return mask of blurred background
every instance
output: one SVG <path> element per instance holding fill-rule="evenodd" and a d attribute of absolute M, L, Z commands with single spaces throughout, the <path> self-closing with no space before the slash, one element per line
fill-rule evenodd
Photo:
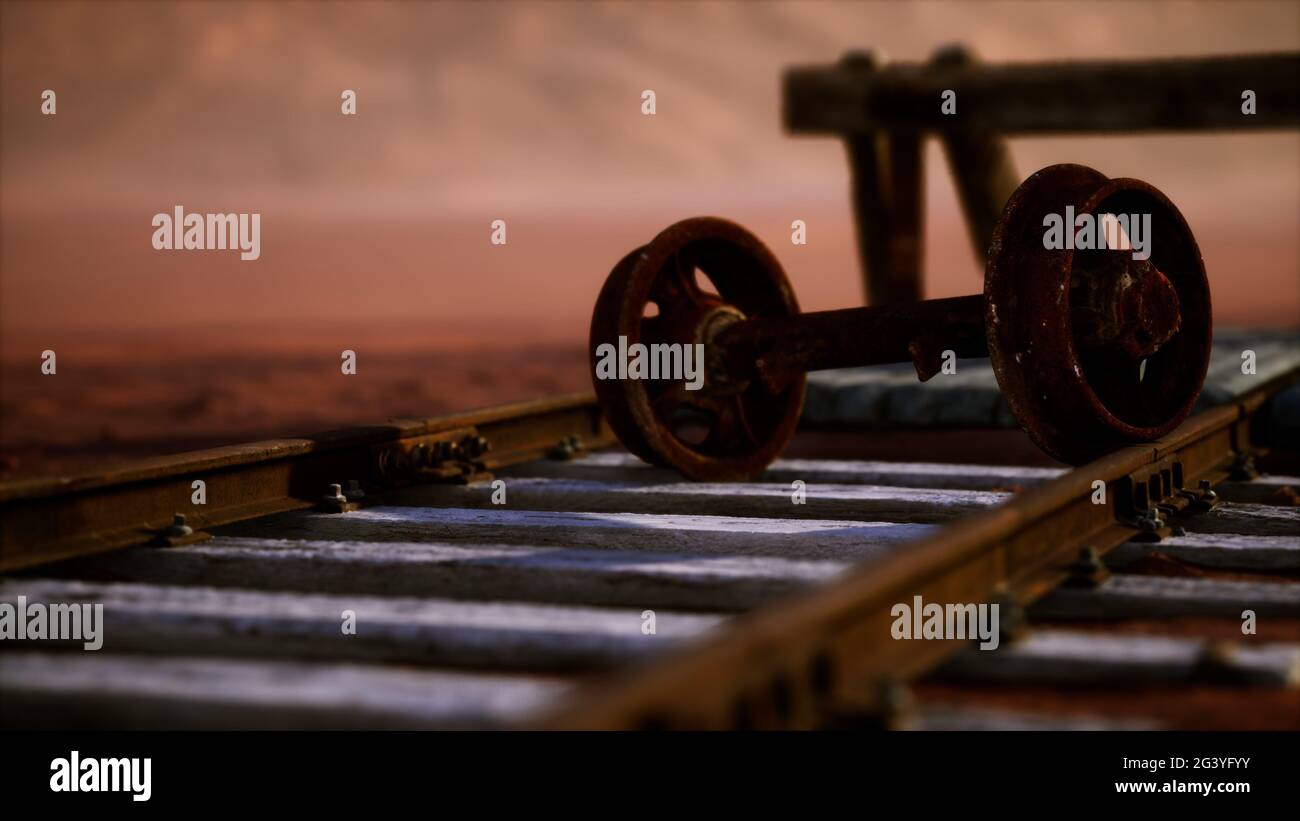
<path fill-rule="evenodd" d="M 850 48 L 875 48 L 894 60 L 926 60 L 938 46 L 961 40 L 990 61 L 1211 55 L 1300 49 L 1300 4 L 1293 2 L 1048 2 L 188 3 L 0 3 L 0 475 L 11 477 L 77 468 L 117 459 L 408 416 L 423 416 L 588 388 L 585 339 L 593 299 L 613 262 L 675 219 L 709 213 L 737 219 L 769 243 L 787 268 L 805 311 L 861 303 L 843 146 L 836 140 L 786 136 L 780 124 L 780 75 L 789 64 L 832 62 Z M 1011 142 L 1020 174 L 1067 160 L 1147 180 L 1174 199 L 1195 231 L 1209 270 L 1218 325 L 1300 326 L 1300 134 L 1273 133 L 1024 139 Z M 926 153 L 926 292 L 931 298 L 976 292 L 982 287 L 941 149 L 931 140 Z M 153 251 L 151 217 L 180 204 L 189 212 L 261 212 L 261 259 L 242 263 L 237 253 Z M 358 115 L 340 114 L 341 90 L 357 91 Z M 788 242 L 793 219 L 808 223 L 808 245 Z M 508 245 L 488 242 L 494 219 L 507 220 Z M 58 353 L 58 376 L 39 374 L 45 349 Z M 359 355 L 356 376 L 339 373 L 344 348 Z M 57 115 L 39 112 L 43 89 L 57 91 Z M 657 92 L 657 114 L 641 115 L 642 90 Z"/>

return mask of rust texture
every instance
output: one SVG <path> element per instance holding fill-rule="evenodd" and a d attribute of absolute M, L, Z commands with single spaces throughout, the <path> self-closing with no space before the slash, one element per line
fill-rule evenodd
<path fill-rule="evenodd" d="M 940 372 L 946 350 L 961 358 L 989 356 L 1009 407 L 1036 444 L 1059 460 L 1080 465 L 1127 443 L 1157 439 L 1185 419 L 1202 387 L 1209 360 L 1211 328 L 1208 282 L 1193 236 L 1176 208 L 1155 188 L 1136 180 L 1112 180 L 1084 166 L 1058 164 L 1031 176 L 1013 195 L 993 235 L 983 295 L 801 314 L 776 257 L 751 233 L 723 219 L 700 218 L 681 221 L 623 259 L 609 276 L 593 313 L 590 342 L 593 383 L 613 429 L 631 452 L 701 480 L 749 478 L 775 460 L 795 430 L 808 371 L 911 361 L 923 382 Z M 630 342 L 705 344 L 706 383 L 697 391 L 685 390 L 683 380 L 600 379 L 597 374 L 598 348 L 624 337 Z M 1151 260 L 1134 260 L 1132 250 L 1073 251 L 1044 249 L 1043 218 L 1071 208 L 1079 215 L 1151 214 Z M 696 267 L 717 285 L 718 294 L 702 290 L 696 281 Z M 694 441 L 681 432 L 692 419 L 705 431 Z"/>
<path fill-rule="evenodd" d="M 1147 260 L 1132 260 L 1131 255 L 1120 251 L 1077 255 L 1070 287 L 1071 321 L 1076 340 L 1082 348 L 1093 350 L 1110 349 L 1134 362 L 1153 355 L 1179 331 L 1181 324 L 1181 312 L 1177 291 L 1169 279 Z"/>
<path fill-rule="evenodd" d="M 959 358 L 988 356 L 983 330 L 983 298 L 977 295 L 893 305 L 844 309 L 785 317 L 756 319 L 732 326 L 716 340 L 733 373 L 754 373 L 775 388 L 808 371 L 913 361 L 923 382 L 939 371 L 943 350 L 953 350 Z"/>
<path fill-rule="evenodd" d="M 590 332 L 593 384 L 610 426 L 629 450 L 651 463 L 670 465 L 694 479 L 741 479 L 756 474 L 777 457 L 795 431 L 804 398 L 804 378 L 792 379 L 773 391 L 758 382 L 734 377 L 729 370 L 707 360 L 705 388 L 690 392 L 682 380 L 607 380 L 596 377 L 596 351 L 601 344 L 617 344 L 621 336 L 629 344 L 704 344 L 706 354 L 728 326 L 751 318 L 782 317 L 799 313 L 797 302 L 780 264 L 762 242 L 740 226 L 722 219 L 706 217 L 680 221 L 619 261 L 602 288 L 594 310 Z M 717 292 L 708 291 L 696 278 L 697 268 Z M 650 304 L 655 315 L 646 316 Z"/>
<path fill-rule="evenodd" d="M 405 481 L 458 481 L 498 467 L 541 458 L 561 442 L 580 437 L 585 446 L 596 447 L 612 439 L 590 394 L 519 404 L 439 418 L 396 420 L 387 425 L 324 433 L 306 438 L 267 441 L 153 459 L 79 475 L 0 483 L 0 569 L 4 571 L 171 538 L 177 512 L 188 511 L 182 523 L 192 531 L 278 512 L 317 506 L 335 484 L 350 488 L 372 481 L 386 486 Z M 206 481 L 207 504 L 195 507 L 191 502 L 193 480 Z"/>
<path fill-rule="evenodd" d="M 900 685 L 931 669 L 965 644 L 958 642 L 904 643 L 891 639 L 891 607 L 916 595 L 928 600 L 998 601 L 1011 610 L 1024 607 L 1068 579 L 1081 551 L 1092 549 L 1100 556 L 1137 534 L 1131 515 L 1189 498 L 1202 480 L 1214 485 L 1228 476 L 1231 464 L 1250 440 L 1251 417 L 1265 400 L 1300 377 L 1295 369 L 1231 404 L 1200 413 L 1172 434 L 1144 446 L 1126 448 L 1021 494 L 1001 506 L 959 521 L 901 553 L 861 563 L 842 579 L 737 621 L 663 663 L 618 675 L 580 689 L 560 708 L 539 720 L 538 727 L 577 729 L 639 729 L 808 728 L 832 725 L 845 714 L 890 716 Z M 1093 481 L 1104 481 L 1115 505 L 1091 504 Z"/>
<path fill-rule="evenodd" d="M 1174 429 L 1188 415 L 1201 389 L 1209 363 L 1212 325 L 1209 287 L 1201 255 L 1190 228 L 1171 201 L 1152 186 L 1134 179 L 1111 179 L 1085 166 L 1066 164 L 1046 167 L 1026 180 L 1011 197 L 991 243 L 985 281 L 986 329 L 993 368 L 1011 411 L 1036 444 L 1061 461 L 1080 465 L 1126 444 L 1156 439 Z M 1147 262 L 1132 260 L 1129 252 L 1106 250 L 1075 251 L 1044 248 L 1044 216 L 1064 213 L 1069 207 L 1077 214 L 1150 214 L 1152 218 L 1151 258 Z"/>
<path fill-rule="evenodd" d="M 983 263 L 1000 213 L 1019 180 L 1006 139 L 1007 135 L 1293 128 L 1300 125 L 1300 92 L 1292 79 L 1300 73 L 1300 53 L 1141 60 L 1072 61 L 1068 63 L 983 64 L 969 47 L 954 45 L 939 49 L 928 63 L 884 63 L 874 52 L 850 52 L 834 65 L 790 68 L 783 79 L 783 119 L 790 133 L 835 135 L 843 139 L 848 151 L 861 270 L 868 304 L 879 305 L 920 299 L 924 291 L 921 270 L 923 153 L 927 133 L 941 137 L 966 219 L 975 256 Z M 1241 90 L 1249 88 L 1270 104 L 1249 117 L 1240 115 Z M 954 92 L 955 109 L 944 110 L 937 102 Z"/>

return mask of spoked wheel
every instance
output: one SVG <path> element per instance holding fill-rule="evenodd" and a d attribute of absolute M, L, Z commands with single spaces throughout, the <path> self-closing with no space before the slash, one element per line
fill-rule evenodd
<path fill-rule="evenodd" d="M 593 314 L 589 341 L 593 384 L 612 429 L 628 449 L 646 461 L 676 468 L 689 478 L 700 480 L 743 479 L 759 474 L 784 448 L 794 432 L 802 406 L 806 379 L 802 376 L 772 393 L 757 379 L 730 377 L 712 343 L 722 331 L 745 318 L 798 314 L 798 303 L 779 263 L 762 242 L 739 225 L 719 218 L 703 217 L 678 222 L 617 263 L 602 289 Z M 629 378 L 635 360 L 644 356 L 657 365 L 656 378 Z M 688 361 L 704 375 L 702 383 L 690 380 L 684 366 Z M 697 360 L 697 345 L 703 345 L 703 362 Z M 621 374 L 611 372 L 622 364 L 628 366 Z"/>

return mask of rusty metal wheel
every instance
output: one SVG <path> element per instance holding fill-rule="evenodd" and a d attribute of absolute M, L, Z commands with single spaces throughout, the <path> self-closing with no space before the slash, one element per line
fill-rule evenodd
<path fill-rule="evenodd" d="M 985 282 L 985 326 L 993 368 L 1012 413 L 1036 444 L 1059 460 L 1078 466 L 1124 445 L 1156 439 L 1174 429 L 1190 412 L 1201 390 L 1209 363 L 1212 323 L 1209 287 L 1201 255 L 1189 226 L 1172 202 L 1154 187 L 1135 179 L 1110 179 L 1090 168 L 1066 163 L 1045 168 L 1028 178 L 1009 199 L 990 244 Z M 1065 215 L 1069 206 L 1075 215 L 1151 214 L 1148 261 L 1134 260 L 1132 251 L 1045 249 L 1045 220 L 1048 214 Z"/>
<path fill-rule="evenodd" d="M 795 431 L 802 406 L 806 379 L 802 376 L 772 393 L 758 379 L 732 379 L 710 343 L 722 331 L 744 318 L 798 314 L 797 302 L 780 263 L 757 237 L 735 223 L 710 216 L 679 221 L 622 259 L 607 278 L 593 312 L 589 341 L 593 385 L 612 429 L 629 450 L 651 463 L 672 467 L 695 480 L 730 480 L 754 477 L 779 455 Z M 631 350 L 636 345 L 704 345 L 704 380 L 699 390 L 688 389 L 688 379 L 671 377 L 651 379 L 603 378 L 598 367 L 611 351 Z"/>

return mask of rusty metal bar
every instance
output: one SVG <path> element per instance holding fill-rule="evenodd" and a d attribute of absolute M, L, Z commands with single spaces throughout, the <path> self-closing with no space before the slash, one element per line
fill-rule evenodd
<path fill-rule="evenodd" d="M 959 358 L 982 358 L 990 355 L 984 324 L 985 298 L 980 294 L 891 305 L 862 307 L 784 316 L 756 317 L 739 323 L 720 334 L 715 343 L 720 349 L 733 376 L 758 372 L 770 386 L 785 385 L 791 376 L 811 371 L 913 361 L 923 382 L 940 370 L 943 350 L 952 350 Z"/>
<path fill-rule="evenodd" d="M 779 727 L 818 727 L 838 716 L 885 714 L 898 684 L 926 671 L 967 643 L 959 641 L 896 641 L 891 638 L 892 606 L 919 596 L 930 602 L 1001 602 L 1014 608 L 1027 604 L 1061 583 L 1083 550 L 1105 552 L 1136 535 L 1134 519 L 1157 509 L 1185 506 L 1189 496 L 1177 491 L 1223 480 L 1235 457 L 1248 449 L 1250 417 L 1266 398 L 1300 377 L 1298 368 L 1236 402 L 1201 413 L 1158 442 L 1123 449 L 916 543 L 910 549 L 864 563 L 841 582 L 809 592 L 785 604 L 744 616 L 713 638 L 677 652 L 671 658 L 575 693 L 564 708 L 541 720 L 540 727 L 581 729 Z M 1107 484 L 1107 505 L 1092 504 L 1093 481 Z"/>
<path fill-rule="evenodd" d="M 840 65 L 790 68 L 784 77 L 784 120 L 788 129 L 795 133 L 858 134 L 887 130 L 942 131 L 955 128 L 1006 134 L 1089 133 L 1293 128 L 1300 125 L 1300 53 L 1144 60 L 1111 60 L 989 65 L 893 64 L 867 72 Z M 945 116 L 939 106 L 944 90 L 956 91 L 956 113 Z M 1247 90 L 1255 92 L 1256 114 L 1244 114 L 1242 94 Z"/>
<path fill-rule="evenodd" d="M 8 570 L 149 542 L 161 536 L 177 512 L 187 514 L 187 524 L 198 529 L 318 504 L 330 484 L 373 481 L 456 480 L 504 466 L 539 458 L 574 436 L 590 447 L 613 441 L 593 395 L 583 394 L 434 418 L 391 421 L 388 425 L 347 429 L 303 438 L 265 441 L 146 460 L 82 475 L 0 483 L 0 570 Z M 191 504 L 194 480 L 206 482 L 206 505 Z"/>

